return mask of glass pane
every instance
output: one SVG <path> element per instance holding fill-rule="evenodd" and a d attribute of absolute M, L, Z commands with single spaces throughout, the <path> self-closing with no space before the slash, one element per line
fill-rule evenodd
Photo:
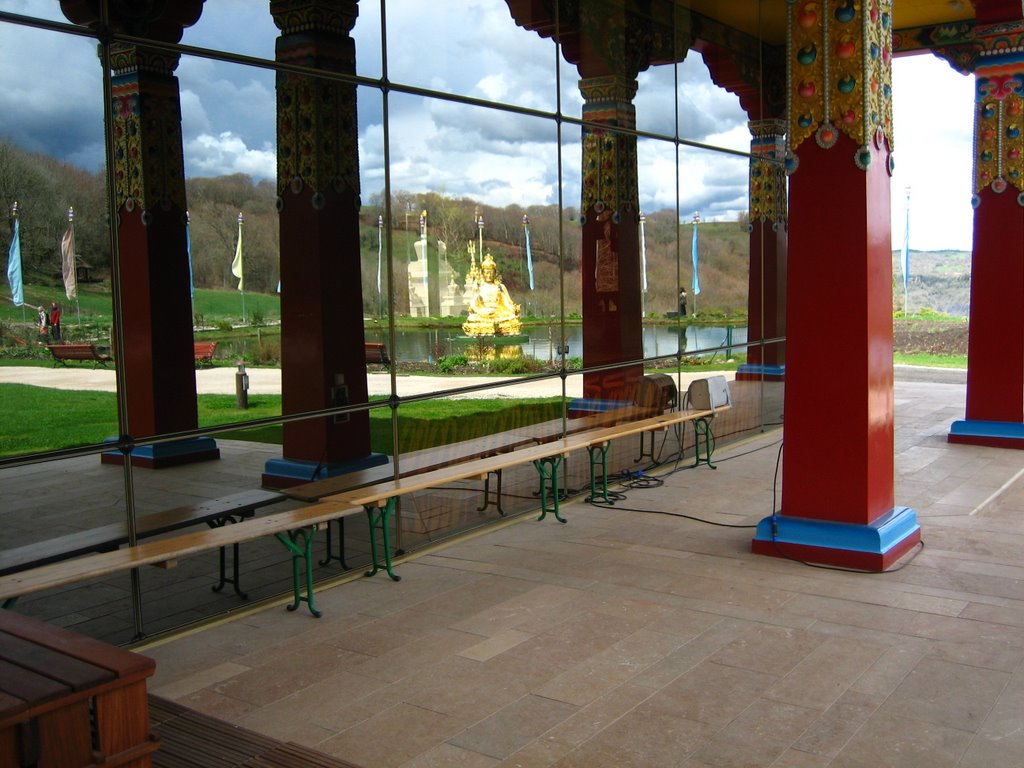
<path fill-rule="evenodd" d="M 547 325 L 537 326 L 537 313 L 547 316 L 558 309 L 557 135 L 553 121 L 397 93 L 389 102 L 391 108 L 392 260 L 396 298 L 398 324 L 395 357 L 403 371 L 434 373 L 443 359 L 446 371 L 464 374 L 519 374 L 542 371 L 547 358 Z M 406 379 L 398 379 L 399 395 L 418 395 Z M 443 389 L 467 386 L 466 381 L 443 380 L 437 385 Z"/>
<path fill-rule="evenodd" d="M 280 33 L 266 4 L 255 7 L 245 0 L 220 0 L 214 3 L 203 3 L 201 16 L 195 24 L 182 30 L 181 44 L 273 61 L 275 57 L 275 43 Z M 227 87 L 222 81 L 220 87 Z"/>
<path fill-rule="evenodd" d="M 518 26 L 511 16 L 508 5 L 500 0 L 476 0 L 470 3 L 454 2 L 432 4 L 429 9 L 417 0 L 390 0 L 387 4 L 388 72 L 392 82 L 551 112 L 556 108 L 553 68 L 555 60 L 552 43 L 534 32 Z"/>
<path fill-rule="evenodd" d="M 747 127 L 748 118 L 740 105 L 738 97 L 719 87 L 712 80 L 707 67 L 698 53 L 691 51 L 678 66 L 678 78 L 679 84 L 677 100 L 680 138 L 713 146 L 748 152 L 750 148 L 750 139 Z"/>

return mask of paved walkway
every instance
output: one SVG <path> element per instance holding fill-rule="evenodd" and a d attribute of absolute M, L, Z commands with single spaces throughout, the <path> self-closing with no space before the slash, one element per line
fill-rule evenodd
<path fill-rule="evenodd" d="M 451 389 L 501 381 L 518 382 L 505 387 L 458 394 L 454 397 L 471 398 L 518 397 L 551 397 L 561 395 L 561 383 L 558 377 L 535 381 L 522 381 L 515 377 L 442 377 L 401 375 L 396 377 L 397 393 L 403 397 L 442 392 Z M 56 367 L 0 366 L 0 383 L 16 383 L 60 389 L 105 391 L 112 392 L 117 390 L 114 370 L 79 367 Z M 235 369 L 220 367 L 196 370 L 197 394 L 236 394 Z M 247 368 L 250 394 L 279 394 L 281 390 L 281 370 L 276 368 Z M 389 373 L 368 373 L 369 395 L 391 395 L 391 378 Z M 581 376 L 572 376 L 567 381 L 567 396 L 579 398 L 582 394 Z M 683 374 L 683 388 L 691 379 L 705 377 L 706 373 Z M 731 372 L 722 373 L 731 380 L 735 375 Z"/>
<path fill-rule="evenodd" d="M 920 516 L 925 545 L 884 576 L 826 570 L 751 553 L 748 527 L 778 506 L 777 483 L 778 432 L 717 452 L 718 468 L 681 471 L 633 488 L 613 507 L 566 504 L 566 526 L 525 516 L 504 527 L 427 552 L 398 565 L 401 582 L 360 578 L 319 593 L 323 619 L 270 606 L 142 650 L 158 660 L 153 691 L 262 733 L 308 745 L 374 768 L 542 768 L 612 768 L 773 766 L 777 768 L 992 768 L 1023 765 L 1024 739 L 1024 488 L 1020 452 L 947 444 L 948 424 L 964 414 L 963 372 L 900 372 L 896 386 L 896 503 L 914 507 Z M 827 414 L 823 414 L 822 439 L 829 439 Z"/>

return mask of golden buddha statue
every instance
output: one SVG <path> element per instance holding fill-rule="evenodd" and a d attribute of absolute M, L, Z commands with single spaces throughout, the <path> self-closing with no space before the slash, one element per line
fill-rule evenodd
<path fill-rule="evenodd" d="M 487 253 L 481 260 L 480 267 L 481 278 L 475 295 L 469 305 L 469 315 L 462 327 L 466 334 L 472 336 L 517 335 L 521 332 L 520 306 L 514 303 L 497 273 L 497 266 L 491 254 Z"/>

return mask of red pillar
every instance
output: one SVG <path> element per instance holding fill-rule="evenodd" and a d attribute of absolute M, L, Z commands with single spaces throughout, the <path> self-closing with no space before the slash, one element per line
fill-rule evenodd
<path fill-rule="evenodd" d="M 608 128 L 585 127 L 583 134 L 583 198 L 581 208 L 583 221 L 581 265 L 583 316 L 583 359 L 586 366 L 613 364 L 621 361 L 642 359 L 642 318 L 636 142 L 635 136 L 616 132 L 617 127 L 635 128 L 635 109 L 631 103 L 637 87 L 636 80 L 618 75 L 582 78 L 579 85 L 584 98 L 583 119 Z M 584 375 L 584 398 L 633 402 L 643 370 L 642 363 Z"/>
<path fill-rule="evenodd" d="M 782 513 L 763 519 L 753 542 L 754 552 L 867 570 L 883 570 L 909 551 L 921 538 L 914 510 L 894 506 L 893 472 L 892 309 L 889 176 L 892 113 L 890 99 L 891 2 L 875 2 L 834 8 L 810 1 L 791 5 L 788 63 L 791 81 L 789 139 L 797 154 L 791 159 L 784 451 Z"/>
<path fill-rule="evenodd" d="M 967 384 L 965 419 L 952 423 L 948 442 L 1024 449 L 1024 191 L 1024 99 L 1017 79 L 1024 75 L 1024 68 L 1015 52 L 1024 39 L 1024 21 L 1012 18 L 1007 21 L 984 17 L 985 4 L 979 3 L 978 21 L 1000 21 L 996 24 L 978 24 L 974 29 L 979 48 L 975 61 L 976 91 L 975 120 L 974 239 L 972 259 Z M 1019 5 L 1005 11 L 1020 13 Z"/>
<path fill-rule="evenodd" d="M 118 238 L 115 283 L 121 318 L 121 344 L 114 350 L 125 383 L 126 423 L 120 424 L 121 433 L 133 439 L 194 429 L 198 426 L 189 269 L 185 238 L 186 206 L 179 86 L 173 72 L 178 62 L 178 55 L 153 48 L 116 44 L 109 49 L 112 78 L 112 134 Z M 198 21 L 203 4 L 195 0 L 134 11 L 128 19 L 111 9 L 111 27 L 169 42 L 178 42 L 183 28 Z M 208 437 L 133 448 L 131 455 L 133 466 L 160 467 L 220 457 L 215 442 Z M 61 9 L 72 22 L 94 27 L 101 23 L 99 4 L 88 0 L 63 0 Z M 103 463 L 122 463 L 123 453 L 103 454 Z"/>
<path fill-rule="evenodd" d="M 750 259 L 748 293 L 748 342 L 784 337 L 786 333 L 786 266 L 788 245 L 786 179 L 782 162 L 785 156 L 785 123 L 781 120 L 755 120 L 749 123 L 752 136 L 749 188 L 750 202 Z M 785 372 L 785 346 L 783 341 L 761 346 L 747 346 L 747 362 L 739 366 L 736 375 L 737 380 L 783 380 Z"/>
<path fill-rule="evenodd" d="M 358 141 L 355 85 L 282 71 L 277 80 L 278 118 L 278 177 L 280 226 L 282 342 L 282 407 L 285 415 L 367 402 L 367 393 L 360 270 Z M 369 416 L 364 412 L 285 423 L 283 457 L 266 462 L 264 484 L 282 487 L 386 462 L 386 456 L 370 454 Z M 311 0 L 300 7 L 286 0 L 273 0 L 269 8 L 282 32 L 277 44 L 278 62 L 355 75 L 355 44 L 349 35 L 358 14 L 356 1 Z"/>

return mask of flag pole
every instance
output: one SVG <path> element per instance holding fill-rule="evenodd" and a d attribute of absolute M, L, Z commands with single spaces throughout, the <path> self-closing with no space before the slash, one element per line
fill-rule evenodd
<path fill-rule="evenodd" d="M 646 301 L 648 288 L 647 273 L 645 227 L 646 218 L 641 210 L 639 217 L 640 239 L 642 266 L 642 317 L 646 317 Z"/>
<path fill-rule="evenodd" d="M 909 279 L 909 236 L 910 214 L 910 197 L 911 187 L 908 185 L 905 189 L 906 196 L 905 207 L 905 228 L 902 255 L 902 274 L 904 294 L 904 316 L 909 317 L 908 289 Z"/>

